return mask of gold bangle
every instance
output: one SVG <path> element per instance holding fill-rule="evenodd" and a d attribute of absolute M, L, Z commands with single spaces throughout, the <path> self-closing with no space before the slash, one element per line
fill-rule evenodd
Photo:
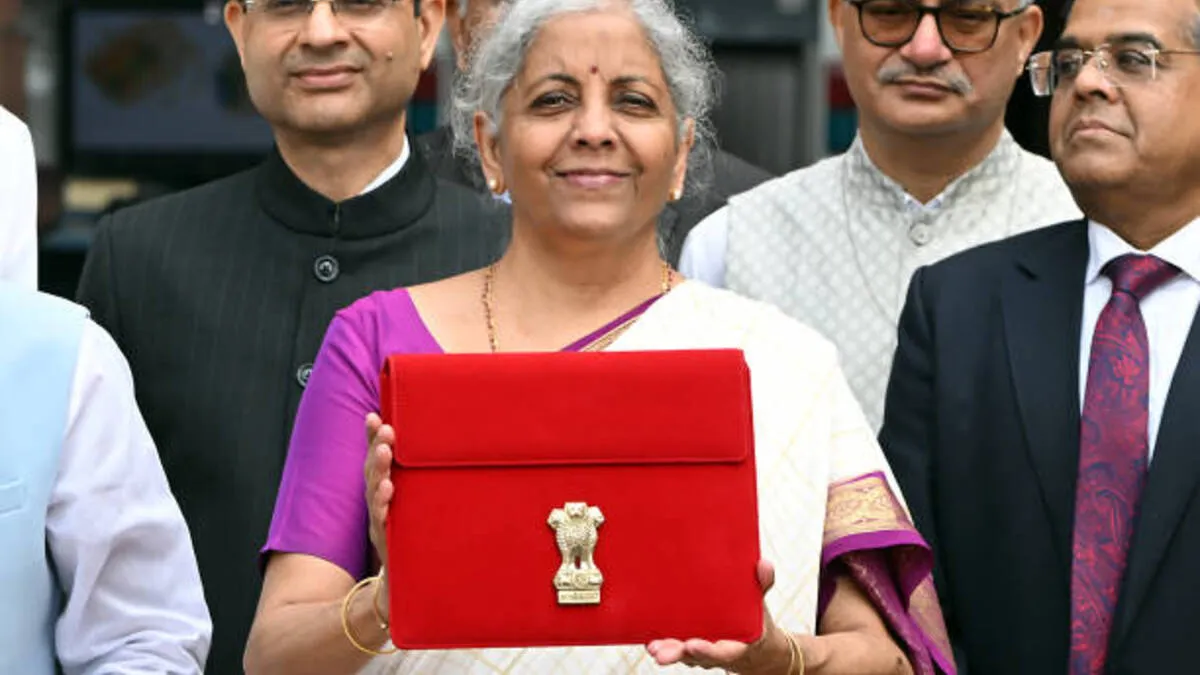
<path fill-rule="evenodd" d="M 793 634 L 789 631 L 784 631 L 786 637 L 789 644 L 789 648 L 791 655 L 788 672 L 788 675 L 805 675 L 806 666 L 803 654 Z"/>
<path fill-rule="evenodd" d="M 386 633 L 389 631 L 390 623 L 388 619 L 385 619 L 379 605 L 382 588 L 383 573 L 382 571 L 375 577 L 378 582 L 375 591 L 372 605 L 375 613 L 376 618 L 379 623 L 380 628 Z"/>
<path fill-rule="evenodd" d="M 349 592 L 346 596 L 343 602 L 341 616 L 343 629 L 346 636 L 352 645 L 361 652 L 373 656 L 380 656 L 394 653 L 399 651 L 395 646 L 389 651 L 380 651 L 371 649 L 361 644 L 354 634 L 350 627 L 349 614 L 350 605 L 354 596 L 365 586 L 373 581 L 379 581 L 379 576 L 365 578 L 358 582 Z"/>

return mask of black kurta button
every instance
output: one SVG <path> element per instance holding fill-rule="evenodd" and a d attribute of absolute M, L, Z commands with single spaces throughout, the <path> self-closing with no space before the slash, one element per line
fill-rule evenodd
<path fill-rule="evenodd" d="M 338 260 L 334 257 L 330 255 L 321 255 L 314 262 L 313 268 L 314 274 L 318 280 L 324 283 L 330 283 L 337 279 L 340 273 L 340 266 Z"/>
<path fill-rule="evenodd" d="M 297 382 L 302 389 L 306 387 L 312 372 L 312 364 L 303 364 L 296 370 L 296 378 Z"/>

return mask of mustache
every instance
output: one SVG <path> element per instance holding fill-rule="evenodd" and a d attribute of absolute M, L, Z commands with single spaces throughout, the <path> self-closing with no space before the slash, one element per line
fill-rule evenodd
<path fill-rule="evenodd" d="M 969 95 L 973 90 L 973 84 L 965 74 L 953 72 L 943 64 L 932 68 L 921 68 L 906 61 L 902 61 L 893 65 L 886 65 L 877 72 L 877 79 L 882 84 L 895 84 L 904 80 L 917 78 L 925 80 L 932 80 L 949 90 L 959 95 Z"/>

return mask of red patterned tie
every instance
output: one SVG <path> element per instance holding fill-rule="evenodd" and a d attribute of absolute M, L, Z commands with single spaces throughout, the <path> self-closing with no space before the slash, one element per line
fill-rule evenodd
<path fill-rule="evenodd" d="M 1153 256 L 1129 254 L 1111 261 L 1102 272 L 1113 281 L 1113 291 L 1097 322 L 1091 348 L 1081 426 L 1081 442 L 1074 525 L 1070 675 L 1097 675 L 1103 672 L 1110 629 L 1119 592 L 1148 461 L 1148 429 L 1149 351 L 1145 326 L 1139 308 L 1139 300 L 1180 272 L 1176 267 Z"/>

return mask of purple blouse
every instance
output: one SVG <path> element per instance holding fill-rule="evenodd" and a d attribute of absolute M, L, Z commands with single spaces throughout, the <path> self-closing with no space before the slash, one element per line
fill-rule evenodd
<path fill-rule="evenodd" d="M 367 450 L 365 416 L 378 411 L 380 370 L 387 355 L 395 353 L 438 353 L 443 352 L 421 319 L 406 288 L 373 293 L 337 313 L 327 331 L 297 413 L 271 526 L 262 554 L 274 552 L 304 553 L 333 562 L 357 580 L 366 576 L 373 554 L 369 540 L 363 469 Z"/>

